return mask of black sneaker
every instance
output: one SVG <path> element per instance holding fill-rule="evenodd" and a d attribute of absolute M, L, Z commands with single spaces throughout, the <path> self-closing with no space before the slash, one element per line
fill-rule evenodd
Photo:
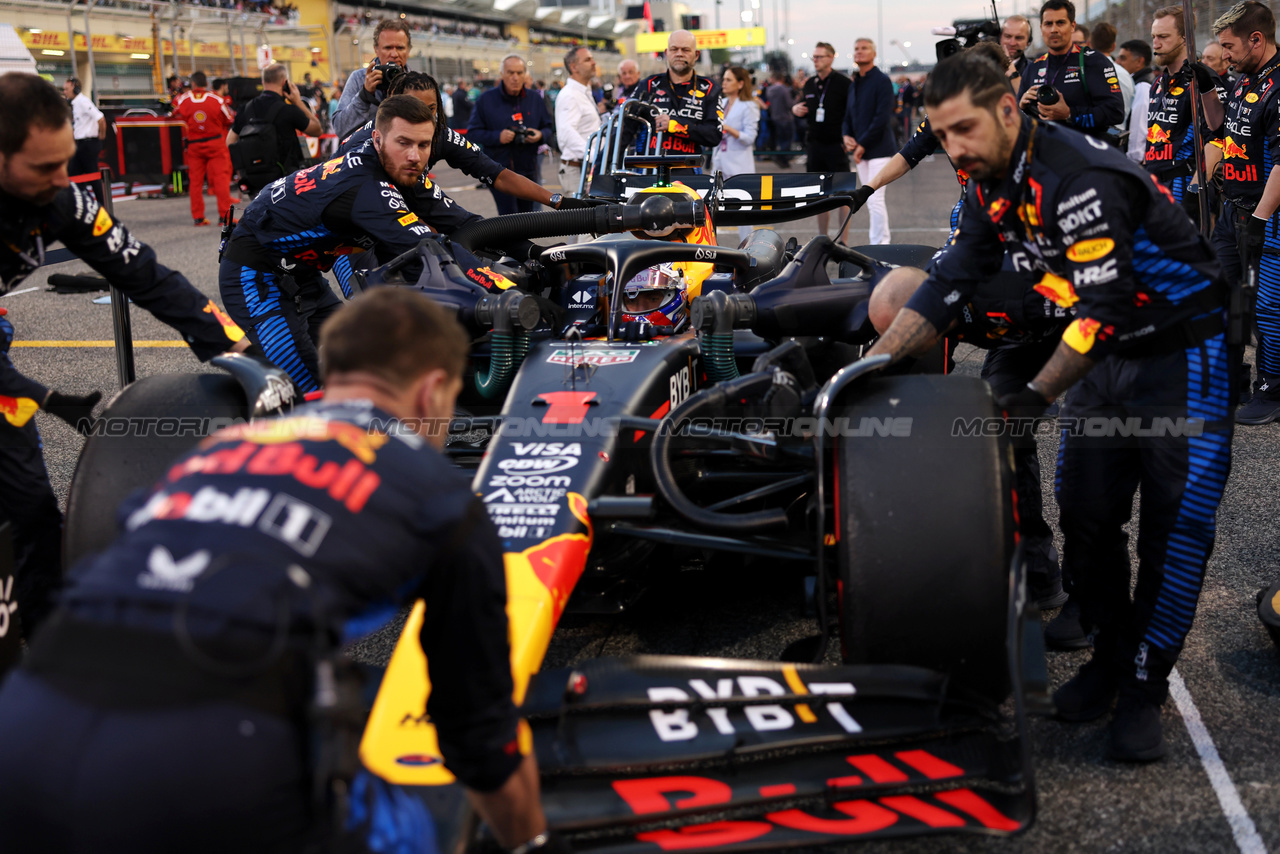
<path fill-rule="evenodd" d="M 1079 604 L 1073 600 L 1068 600 L 1062 608 L 1058 615 L 1053 618 L 1045 628 L 1044 637 L 1047 648 L 1065 651 L 1085 649 L 1093 646 L 1091 635 L 1092 627 L 1084 626 Z"/>
<path fill-rule="evenodd" d="M 1095 720 L 1109 712 L 1117 696 L 1119 682 L 1113 671 L 1095 653 L 1091 660 L 1082 666 L 1074 677 L 1059 688 L 1053 695 L 1057 718 L 1072 722 L 1083 722 Z"/>
<path fill-rule="evenodd" d="M 1161 717 L 1161 706 L 1148 700 L 1139 692 L 1127 690 L 1121 693 L 1110 728 L 1110 757 L 1118 761 L 1133 762 L 1149 762 L 1162 758 L 1166 753 L 1167 749 L 1162 730 Z"/>
<path fill-rule="evenodd" d="M 1036 604 L 1039 610 L 1043 612 L 1061 607 L 1068 601 L 1069 595 L 1063 588 L 1060 573 L 1052 576 L 1047 573 L 1031 572 L 1028 576 L 1028 598 L 1030 602 Z"/>
<path fill-rule="evenodd" d="M 1260 425 L 1270 423 L 1280 418 L 1280 402 L 1267 387 L 1268 383 L 1264 381 L 1263 386 L 1258 389 L 1249 401 L 1237 411 L 1235 418 L 1237 423 L 1248 425 Z"/>

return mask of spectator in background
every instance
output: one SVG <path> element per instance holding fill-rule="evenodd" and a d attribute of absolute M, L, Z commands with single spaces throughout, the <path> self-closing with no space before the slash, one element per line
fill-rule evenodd
<path fill-rule="evenodd" d="M 485 154 L 502 166 L 539 184 L 537 150 L 552 129 L 552 122 L 541 93 L 526 86 L 526 61 L 514 53 L 504 58 L 501 64 L 501 84 L 484 93 L 477 101 L 468 126 L 468 141 L 483 146 Z M 499 191 L 496 187 L 489 187 L 500 215 L 534 211 L 535 202 Z"/>
<path fill-rule="evenodd" d="M 564 59 L 565 68 L 570 78 L 564 85 L 555 102 L 555 126 L 561 157 L 559 176 L 563 195 L 577 194 L 582 172 L 588 137 L 600 127 L 601 118 L 587 86 L 596 72 L 596 63 L 589 49 L 579 46 L 570 49 Z"/>
<path fill-rule="evenodd" d="M 1234 83 L 1235 77 L 1230 75 L 1230 68 L 1224 59 L 1221 46 L 1216 40 L 1208 43 L 1203 49 L 1201 58 L 1204 63 L 1225 82 Z"/>
<path fill-rule="evenodd" d="M 1130 159 L 1140 163 L 1144 160 L 1146 144 L 1148 105 L 1154 72 L 1151 67 L 1152 57 L 1152 47 L 1139 38 L 1122 43 L 1117 59 L 1118 64 L 1128 71 L 1134 82 L 1134 96 L 1129 121 L 1129 137 L 1127 147 L 1127 154 Z"/>
<path fill-rule="evenodd" d="M 615 92 L 615 98 L 620 102 L 633 96 L 641 80 L 638 64 L 633 59 L 624 59 L 618 64 L 617 73 L 617 86 Z"/>
<path fill-rule="evenodd" d="M 206 89 L 207 77 L 203 71 L 194 71 L 190 77 L 192 89 L 178 97 L 174 105 L 174 115 L 183 119 L 186 124 L 186 139 L 185 160 L 188 168 L 190 205 L 195 226 L 206 226 L 211 223 L 205 218 L 205 205 L 203 187 L 207 176 L 208 185 L 216 200 L 218 221 L 225 222 L 230 205 L 240 200 L 232 201 L 229 190 L 232 166 L 227 144 L 225 138 L 233 123 L 233 115 L 222 97 Z"/>
<path fill-rule="evenodd" d="M 1124 104 L 1125 119 L 1113 126 L 1118 133 L 1123 133 L 1126 129 L 1134 99 L 1135 83 L 1129 72 L 1119 63 L 1113 63 L 1115 72 L 1118 79 Z M 1094 27 L 1090 39 L 1090 46 L 1110 60 L 1116 45 L 1116 28 L 1108 22 L 1101 22 Z"/>
<path fill-rule="evenodd" d="M 1030 21 L 1023 15 L 1012 15 L 1006 19 L 1002 30 L 1000 42 L 1006 53 L 1013 62 L 1012 85 L 1016 92 L 1018 88 L 1018 80 L 1029 62 L 1024 53 L 1031 47 L 1032 30 Z"/>
<path fill-rule="evenodd" d="M 1090 38 L 1090 29 L 1085 25 L 1080 23 L 1076 23 L 1073 30 L 1072 41 L 1073 45 L 1087 46 Z"/>
<path fill-rule="evenodd" d="M 237 113 L 226 139 L 228 147 L 238 145 L 241 132 L 250 121 L 270 122 L 274 127 L 276 139 L 276 161 L 272 163 L 263 162 L 259 171 L 254 169 L 241 158 L 239 162 L 242 186 L 247 192 L 255 193 L 276 179 L 292 173 L 301 167 L 303 158 L 296 130 L 311 136 L 317 136 L 321 130 L 319 121 L 288 78 L 287 68 L 282 64 L 276 62 L 262 71 L 262 92 Z"/>
<path fill-rule="evenodd" d="M 793 106 L 793 114 L 808 121 L 807 172 L 849 172 L 849 156 L 841 137 L 851 86 L 849 78 L 832 69 L 836 50 L 827 42 L 818 42 L 811 56 L 816 70 L 815 76 L 806 80 L 803 101 Z M 829 219 L 829 213 L 817 213 L 817 230 L 820 235 L 826 235 Z M 890 113 L 892 112 L 892 88 L 890 83 Z M 843 238 L 843 233 L 836 238 Z"/>
<path fill-rule="evenodd" d="M 752 84 L 750 74 L 742 66 L 730 66 L 724 73 L 722 80 L 722 91 L 726 99 L 723 124 L 723 137 L 713 153 L 712 161 L 713 171 L 718 171 L 727 179 L 736 175 L 755 173 L 754 144 L 760 123 L 760 111 L 752 94 Z M 753 229 L 749 226 L 740 226 L 738 230 L 740 243 L 748 237 Z"/>
<path fill-rule="evenodd" d="M 771 84 L 765 89 L 765 99 L 768 104 L 768 114 L 773 130 L 774 137 L 773 144 L 776 151 L 790 151 L 795 137 L 795 116 L 791 113 L 794 103 L 791 88 L 785 81 L 785 76 L 780 72 L 773 72 Z M 775 156 L 775 161 L 781 168 L 789 168 L 791 159 L 788 155 L 783 154 Z"/>
<path fill-rule="evenodd" d="M 801 68 L 795 72 L 794 78 L 790 81 L 793 106 L 804 102 L 804 92 L 808 79 L 808 75 L 805 69 Z M 793 115 L 795 122 L 796 141 L 801 148 L 807 148 L 808 140 L 808 119 L 801 116 L 793 109 Z"/>
<path fill-rule="evenodd" d="M 81 80 L 72 76 L 64 82 L 63 92 L 72 109 L 72 124 L 75 143 L 75 153 L 68 166 L 68 174 L 74 176 L 99 172 L 99 157 L 106 134 L 106 121 L 104 115 L 82 90 Z"/>
<path fill-rule="evenodd" d="M 852 154 L 860 183 L 867 184 L 898 152 L 891 127 L 895 104 L 892 82 L 875 64 L 876 52 L 874 42 L 868 38 L 860 38 L 855 42 L 854 59 L 857 70 L 851 85 L 842 129 L 844 149 Z M 867 201 L 870 217 L 870 244 L 886 244 L 890 243 L 890 232 L 884 188 L 879 188 Z"/>
<path fill-rule="evenodd" d="M 376 65 L 396 64 L 405 68 L 411 45 L 409 27 L 400 19 L 382 19 L 374 29 L 375 55 L 367 67 L 357 69 L 349 75 L 341 97 L 337 111 L 333 117 L 333 130 L 341 138 L 347 136 L 370 120 L 374 118 L 378 105 L 385 96 L 382 73 Z"/>
<path fill-rule="evenodd" d="M 456 88 L 451 96 L 453 112 L 451 127 L 456 130 L 465 130 L 469 124 L 473 109 L 472 103 L 469 97 L 469 85 L 464 79 L 459 79 Z"/>

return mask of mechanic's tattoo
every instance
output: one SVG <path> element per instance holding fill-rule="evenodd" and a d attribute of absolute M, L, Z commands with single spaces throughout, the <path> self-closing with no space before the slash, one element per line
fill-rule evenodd
<path fill-rule="evenodd" d="M 890 354 L 894 362 L 910 355 L 916 355 L 925 351 L 937 341 L 940 333 L 924 316 L 909 308 L 903 308 L 898 314 L 891 325 L 873 346 L 867 355 L 871 356 L 885 353 Z"/>
<path fill-rule="evenodd" d="M 1065 344 L 1060 342 L 1053 355 L 1029 385 L 1051 402 L 1077 381 L 1085 376 L 1094 366 L 1095 362 Z"/>

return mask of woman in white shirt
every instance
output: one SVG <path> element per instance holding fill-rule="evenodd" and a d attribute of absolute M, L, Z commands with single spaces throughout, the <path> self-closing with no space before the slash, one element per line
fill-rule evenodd
<path fill-rule="evenodd" d="M 753 98 L 750 73 L 740 66 L 730 66 L 724 73 L 722 87 L 726 100 L 724 120 L 724 135 L 712 158 L 713 169 L 722 173 L 726 179 L 739 174 L 755 173 L 754 146 L 760 119 L 759 109 Z M 748 226 L 739 226 L 740 242 L 750 235 L 752 228 Z"/>

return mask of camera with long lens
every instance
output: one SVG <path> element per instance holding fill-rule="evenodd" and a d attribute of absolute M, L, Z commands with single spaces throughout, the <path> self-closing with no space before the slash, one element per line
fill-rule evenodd
<path fill-rule="evenodd" d="M 382 78 L 377 87 L 377 91 L 385 95 L 390 89 L 398 78 L 406 71 L 405 67 L 397 63 L 378 63 L 374 65 L 374 69 L 382 72 Z"/>
<path fill-rule="evenodd" d="M 1057 103 L 1061 98 L 1060 94 L 1051 84 L 1043 84 L 1038 88 L 1036 98 L 1032 101 L 1028 101 L 1023 110 L 1030 116 L 1034 118 L 1039 118 L 1039 106 L 1050 106 Z"/>

